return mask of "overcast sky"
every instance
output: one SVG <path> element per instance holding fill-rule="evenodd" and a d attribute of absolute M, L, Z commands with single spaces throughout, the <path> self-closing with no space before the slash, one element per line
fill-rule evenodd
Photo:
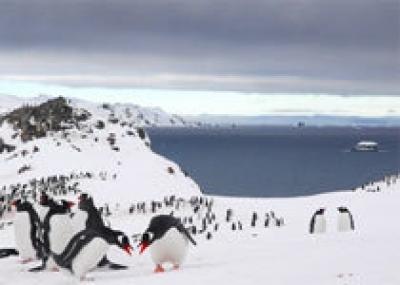
<path fill-rule="evenodd" d="M 167 95 L 179 105 L 181 100 L 189 96 L 205 106 L 201 112 L 206 113 L 214 97 L 221 105 L 217 112 L 224 113 L 224 107 L 232 103 L 226 94 L 234 94 L 243 98 L 244 105 L 251 94 L 275 100 L 280 96 L 309 96 L 316 93 L 343 99 L 343 95 L 368 99 L 365 95 L 380 98 L 383 103 L 400 98 L 400 1 L 382 0 L 263 0 L 198 0 L 194 1 L 184 0 L 81 0 L 0 0 L 0 93 L 20 93 L 23 89 L 29 95 L 53 90 L 58 85 L 61 91 L 83 97 L 88 88 L 94 88 L 103 94 L 123 94 L 133 100 L 138 91 L 153 89 L 149 96 L 150 104 L 156 105 L 160 94 L 171 94 L 170 90 L 180 90 L 180 97 Z M 182 105 L 178 113 L 194 113 Z M 383 107 L 388 113 L 393 104 L 389 103 Z M 158 102 L 162 108 L 167 99 Z M 314 108 L 312 104 L 303 106 L 310 109 Z"/>

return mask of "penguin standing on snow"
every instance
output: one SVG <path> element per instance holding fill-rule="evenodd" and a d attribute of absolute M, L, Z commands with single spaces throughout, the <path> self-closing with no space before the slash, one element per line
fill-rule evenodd
<path fill-rule="evenodd" d="M 325 209 L 324 208 L 320 208 L 320 209 L 316 211 L 312 217 L 309 230 L 310 234 L 319 233 L 325 233 L 326 231 L 326 220 L 324 214 L 325 213 Z"/>
<path fill-rule="evenodd" d="M 339 213 L 337 223 L 337 229 L 340 233 L 341 232 L 351 231 L 355 229 L 354 226 L 354 222 L 353 217 L 349 210 L 345 207 L 341 206 L 343 207 L 338 207 L 337 209 Z"/>
<path fill-rule="evenodd" d="M 57 270 L 57 267 L 53 259 L 48 257 L 50 252 L 61 252 L 65 247 L 73 235 L 73 227 L 69 215 L 70 209 L 75 203 L 64 200 L 57 202 L 51 199 L 50 198 L 47 202 L 49 209 L 41 225 L 41 240 L 39 250 L 42 260 L 42 264 L 41 266 L 30 269 L 31 272 L 39 271 L 48 268 L 53 270 Z"/>
<path fill-rule="evenodd" d="M 86 273 L 95 268 L 106 253 L 111 245 L 116 245 L 131 255 L 132 247 L 127 236 L 122 232 L 113 230 L 109 228 L 105 228 L 102 232 L 97 232 L 91 229 L 84 230 L 76 234 L 69 242 L 63 251 L 59 254 L 52 252 L 49 253 L 59 267 L 69 270 L 74 275 L 81 280 L 85 280 Z"/>
<path fill-rule="evenodd" d="M 39 234 L 40 222 L 39 217 L 35 210 L 30 202 L 26 201 L 17 200 L 11 203 L 16 207 L 17 212 L 15 216 L 14 222 L 14 226 L 15 240 L 18 251 L 23 263 L 26 263 L 32 261 L 40 256 L 37 255 L 39 244 Z"/>
<path fill-rule="evenodd" d="M 143 235 L 140 245 L 140 254 L 142 254 L 146 248 L 150 246 L 151 256 L 156 266 L 154 273 L 164 272 L 163 263 L 169 262 L 173 264 L 174 269 L 178 269 L 186 256 L 189 240 L 194 246 L 196 243 L 185 228 L 176 217 L 166 215 L 158 215 L 151 219 L 149 226 Z"/>
<path fill-rule="evenodd" d="M 106 228 L 104 221 L 100 213 L 93 203 L 93 198 L 86 193 L 82 193 L 79 198 L 78 209 L 75 213 L 72 219 L 75 233 L 79 232 L 86 229 L 90 229 L 97 232 L 108 231 L 108 228 Z M 126 269 L 129 267 L 114 263 L 108 260 L 106 254 L 101 260 L 98 265 L 98 267 L 103 267 L 107 266 L 109 269 L 118 270 Z"/>

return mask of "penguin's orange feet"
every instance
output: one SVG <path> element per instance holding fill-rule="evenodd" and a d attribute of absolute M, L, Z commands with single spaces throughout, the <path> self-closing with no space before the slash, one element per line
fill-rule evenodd
<path fill-rule="evenodd" d="M 27 258 L 29 259 L 25 259 L 21 260 L 21 263 L 24 264 L 28 263 L 33 261 L 33 258 Z"/>
<path fill-rule="evenodd" d="M 162 266 L 158 264 L 154 270 L 154 273 L 160 273 L 165 272 L 165 270 Z"/>
<path fill-rule="evenodd" d="M 59 268 L 55 267 L 54 267 L 50 270 L 53 272 L 59 272 Z"/>
<path fill-rule="evenodd" d="M 180 266 L 178 264 L 174 264 L 176 265 L 173 265 L 173 270 L 179 270 Z"/>

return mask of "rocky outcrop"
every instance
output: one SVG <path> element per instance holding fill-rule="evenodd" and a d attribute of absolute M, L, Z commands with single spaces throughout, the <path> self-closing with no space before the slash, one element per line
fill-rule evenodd
<path fill-rule="evenodd" d="M 66 99 L 61 97 L 50 100 L 37 106 L 30 106 L 26 105 L 16 109 L 0 118 L 0 125 L 5 121 L 12 125 L 15 130 L 20 130 L 20 136 L 22 141 L 28 141 L 34 138 L 45 137 L 48 131 L 59 131 L 67 129 L 73 126 L 78 126 L 79 122 L 87 120 L 91 115 L 90 113 L 84 110 L 74 110 L 68 103 Z"/>

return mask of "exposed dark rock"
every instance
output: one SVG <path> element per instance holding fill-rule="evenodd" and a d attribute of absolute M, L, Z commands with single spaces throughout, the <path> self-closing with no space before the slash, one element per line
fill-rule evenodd
<path fill-rule="evenodd" d="M 104 129 L 105 128 L 105 124 L 102 120 L 98 120 L 96 123 L 95 127 L 98 129 Z"/>
<path fill-rule="evenodd" d="M 21 174 L 31 169 L 31 167 L 27 165 L 23 165 L 18 171 L 18 174 Z"/>
<path fill-rule="evenodd" d="M 139 136 L 142 140 L 144 140 L 146 136 L 146 134 L 144 130 L 144 129 L 139 127 L 138 129 L 137 127 L 137 132 Z"/>
<path fill-rule="evenodd" d="M 74 125 L 77 126 L 79 122 L 87 120 L 91 116 L 88 111 L 80 109 L 78 113 L 67 103 L 66 99 L 62 97 L 49 100 L 37 106 L 30 106 L 26 105 L 16 109 L 0 118 L 0 125 L 5 121 L 12 125 L 15 130 L 20 130 L 20 136 L 22 141 L 28 141 L 34 138 L 45 137 L 48 131 L 59 131 L 67 129 Z"/>

